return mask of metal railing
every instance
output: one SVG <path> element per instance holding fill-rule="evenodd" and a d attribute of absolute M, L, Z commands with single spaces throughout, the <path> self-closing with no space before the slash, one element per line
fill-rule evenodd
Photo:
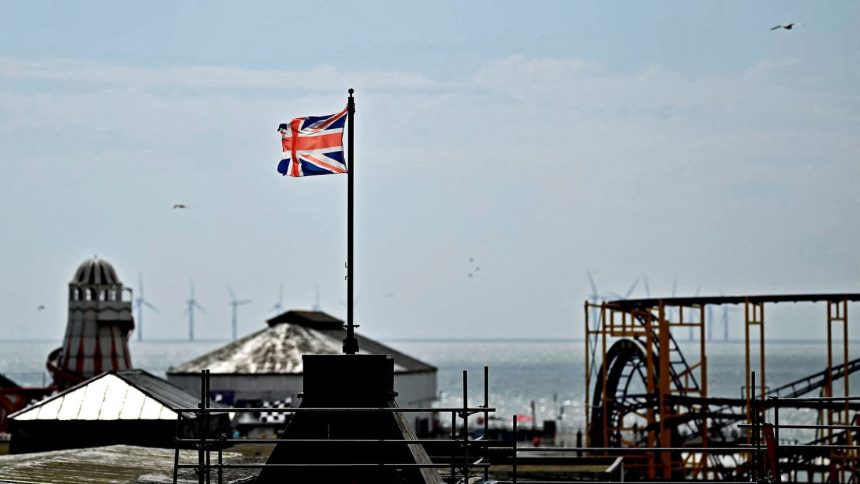
<path fill-rule="evenodd" d="M 780 423 L 780 408 L 795 408 L 799 404 L 818 405 L 822 408 L 854 408 L 860 397 L 787 398 L 775 396 L 749 399 L 751 423 L 738 423 L 737 427 L 749 433 L 747 443 L 732 446 L 632 447 L 586 447 L 577 442 L 577 446 L 523 447 L 519 445 L 518 415 L 512 416 L 513 443 L 488 438 L 490 415 L 496 409 L 489 407 L 488 367 L 484 367 L 483 406 L 468 406 L 467 372 L 463 370 L 463 407 L 425 407 L 413 408 L 357 407 L 240 408 L 210 407 L 208 403 L 209 385 L 208 370 L 202 373 L 201 404 L 195 408 L 173 408 L 178 415 L 173 477 L 174 484 L 178 481 L 179 469 L 195 469 L 199 484 L 211 483 L 213 470 L 217 471 L 217 483 L 224 482 L 224 471 L 230 469 L 303 468 L 430 468 L 448 471 L 449 482 L 468 482 L 471 477 L 483 474 L 484 481 L 489 481 L 491 465 L 510 480 L 493 480 L 496 484 L 557 484 L 576 481 L 522 479 L 521 464 L 529 461 L 519 454 L 570 453 L 567 457 L 608 457 L 641 456 L 656 460 L 671 454 L 699 454 L 703 460 L 709 456 L 746 456 L 728 476 L 735 479 L 719 482 L 778 482 L 783 474 L 789 475 L 793 471 L 780 468 L 798 455 L 810 459 L 823 457 L 841 459 L 842 467 L 825 472 L 812 469 L 814 461 L 808 460 L 811 471 L 829 475 L 835 471 L 860 478 L 860 428 L 856 413 L 850 421 L 831 424 L 812 424 Z M 211 436 L 209 426 L 211 416 L 228 413 L 250 413 L 255 412 L 295 414 L 317 412 L 341 414 L 416 413 L 449 413 L 451 417 L 451 432 L 448 438 L 387 439 L 383 438 L 335 438 L 327 439 L 305 438 L 229 438 L 224 434 Z M 276 445 L 283 442 L 317 444 L 347 444 L 423 446 L 432 445 L 449 450 L 450 454 L 431 456 L 430 462 L 352 462 L 224 463 L 224 449 L 235 444 L 261 444 Z M 779 437 L 780 429 L 826 431 L 829 436 L 810 443 L 783 445 Z M 179 436 L 183 421 L 194 417 L 198 435 L 192 439 Z M 181 448 L 197 450 L 197 464 L 182 464 L 179 460 Z M 470 427 L 469 417 L 483 414 L 483 423 Z M 607 467 L 607 477 L 613 473 L 613 465 L 625 466 L 620 460 Z M 483 429 L 481 436 L 472 437 L 470 429 Z M 767 422 L 766 413 L 773 410 L 773 422 Z M 674 482 L 665 473 L 659 482 Z M 708 482 L 706 474 L 697 478 L 701 482 Z M 773 431 L 773 438 L 767 439 L 765 433 Z M 216 463 L 211 462 L 212 453 L 216 454 Z M 794 462 L 794 468 L 805 464 Z M 832 482 L 848 482 L 843 478 Z"/>
<path fill-rule="evenodd" d="M 490 415 L 496 409 L 489 407 L 489 368 L 484 366 L 483 398 L 484 405 L 472 408 L 468 404 L 468 372 L 463 370 L 463 407 L 426 407 L 408 408 L 386 407 L 303 407 L 289 408 L 209 407 L 209 370 L 201 371 L 201 403 L 195 408 L 171 408 L 177 415 L 174 457 L 173 484 L 177 484 L 180 469 L 195 468 L 199 484 L 210 484 L 213 469 L 217 470 L 217 483 L 222 484 L 225 469 L 247 468 L 252 469 L 303 467 L 335 468 L 339 467 L 356 468 L 425 468 L 448 469 L 453 482 L 460 476 L 467 483 L 475 471 L 482 472 L 485 482 L 488 478 L 489 466 L 487 455 L 489 444 L 488 436 Z M 292 414 L 305 413 L 354 414 L 371 413 L 451 413 L 451 435 L 449 439 L 352 439 L 334 438 L 318 439 L 304 438 L 300 439 L 280 438 L 271 439 L 231 438 L 222 433 L 213 439 L 210 435 L 209 422 L 211 416 L 221 414 L 258 412 Z M 405 463 L 385 462 L 367 463 L 345 462 L 307 463 L 250 463 L 230 464 L 224 463 L 223 450 L 229 445 L 246 443 L 276 445 L 282 442 L 324 444 L 360 443 L 370 445 L 401 444 L 406 446 L 432 444 L 450 445 L 452 452 L 448 463 Z M 469 427 L 469 417 L 483 413 L 483 435 L 470 439 Z M 183 427 L 183 420 L 190 418 L 197 420 L 197 438 L 180 438 L 180 432 Z M 181 464 L 179 460 L 181 447 L 197 449 L 198 457 L 196 464 Z M 210 462 L 213 450 L 217 455 L 217 463 Z M 459 427 L 461 436 L 456 435 Z"/>
<path fill-rule="evenodd" d="M 754 472 L 779 483 L 783 474 L 791 479 L 795 479 L 798 472 L 806 472 L 806 480 L 814 480 L 814 474 L 822 474 L 821 478 L 834 483 L 860 481 L 860 424 L 856 404 L 860 402 L 860 396 L 826 397 L 817 397 L 805 398 L 772 396 L 754 403 L 755 412 L 761 420 L 765 411 L 769 409 L 773 411 L 773 423 L 758 422 L 757 426 L 749 424 L 741 424 L 737 426 L 750 428 L 757 441 L 761 439 L 756 435 L 768 430 L 773 432 L 772 440 L 768 444 L 771 449 L 766 455 L 768 462 L 758 462 Z M 834 423 L 802 424 L 780 424 L 780 408 L 784 407 L 793 408 L 801 405 L 806 406 L 818 406 L 819 410 L 823 410 L 844 412 L 845 421 Z M 804 444 L 793 443 L 785 446 L 780 438 L 780 429 L 793 430 L 813 430 L 820 432 L 822 436 Z M 822 464 L 826 461 L 826 470 L 822 470 Z"/>

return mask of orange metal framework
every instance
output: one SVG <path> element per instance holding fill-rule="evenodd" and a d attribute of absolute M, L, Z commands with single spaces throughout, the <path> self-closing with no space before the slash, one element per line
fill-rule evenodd
<path fill-rule="evenodd" d="M 833 372 L 839 362 L 834 360 L 833 336 L 834 330 L 833 325 L 842 325 L 842 365 L 847 370 L 849 359 L 848 307 L 846 299 L 841 301 L 827 301 L 827 365 L 828 371 L 825 385 L 823 389 L 823 397 L 834 397 L 833 378 Z M 849 482 L 850 476 L 860 470 L 860 466 L 857 449 L 850 448 L 842 451 L 830 450 L 831 476 L 831 482 L 845 483 Z M 860 415 L 851 415 L 847 399 L 844 408 L 839 410 L 831 408 L 819 411 L 819 421 L 826 421 L 828 426 L 839 425 L 858 425 L 858 419 Z M 826 429 L 827 444 L 834 445 L 836 436 L 833 427 Z M 842 384 L 844 397 L 850 397 L 850 379 L 844 378 Z M 844 445 L 853 446 L 852 433 L 846 432 Z"/>
<path fill-rule="evenodd" d="M 600 362 L 606 362 L 609 338 L 631 338 L 643 343 L 646 370 L 645 389 L 647 394 L 669 395 L 675 393 L 707 397 L 707 363 L 705 338 L 700 337 L 698 360 L 687 366 L 672 377 L 670 373 L 673 349 L 670 337 L 673 328 L 690 327 L 703 337 L 705 328 L 704 306 L 676 306 L 659 299 L 656 306 L 632 309 L 619 309 L 608 303 L 596 305 L 586 302 L 586 410 L 591 406 L 591 377 L 594 363 L 589 356 L 592 352 L 591 339 L 595 336 L 599 338 Z M 644 418 L 648 447 L 672 447 L 671 434 L 665 423 L 675 415 L 675 411 L 660 397 L 657 408 L 646 408 Z M 660 452 L 658 462 L 653 454 L 649 454 L 646 473 L 652 478 L 660 476 L 669 479 L 674 471 L 693 469 L 695 474 L 707 474 L 707 461 L 691 453 L 681 462 L 673 462 L 670 452 Z M 611 434 L 635 432 L 640 429 L 627 426 L 622 422 L 615 428 L 607 420 L 609 415 L 603 412 L 603 442 L 609 442 Z M 599 326 L 590 329 L 589 310 L 593 308 L 599 309 Z M 607 364 L 600 364 L 600 377 L 605 383 L 607 376 Z M 708 447 L 707 427 L 703 427 L 701 447 Z M 602 397 L 602 407 L 607 409 L 611 397 L 604 391 Z M 590 412 L 587 411 L 587 436 L 591 436 Z M 692 384 L 694 373 L 698 373 L 698 384 Z M 671 348 L 667 351 L 659 351 L 659 348 Z M 681 385 L 672 385 L 673 380 Z"/>
<path fill-rule="evenodd" d="M 833 373 L 840 364 L 848 376 L 848 301 L 860 301 L 860 294 L 804 295 L 692 297 L 607 301 L 597 304 L 586 301 L 584 307 L 587 446 L 595 446 L 592 439 L 598 439 L 604 448 L 613 442 L 620 446 L 674 447 L 673 432 L 677 432 L 678 422 L 691 421 L 694 413 L 709 412 L 706 334 L 706 325 L 715 323 L 706 319 L 706 305 L 744 304 L 745 377 L 743 397 L 745 401 L 746 423 L 752 422 L 750 401 L 767 396 L 765 353 L 765 304 L 785 302 L 825 302 L 827 306 L 827 334 L 828 362 L 824 395 L 833 396 Z M 633 340 L 640 349 L 642 362 L 637 363 L 645 396 L 656 396 L 654 404 L 626 414 L 624 418 L 611 419 L 609 410 L 620 403 L 607 390 L 612 386 L 608 376 L 611 344 L 623 339 Z M 646 463 L 632 456 L 626 467 L 652 478 L 720 479 L 719 475 L 709 468 L 710 456 L 701 452 L 678 453 L 660 452 L 655 458 L 652 452 Z M 843 483 L 858 464 L 857 450 L 832 456 L 831 481 Z M 692 354 L 682 354 L 673 336 L 673 329 L 689 328 L 697 334 L 699 342 Z M 851 416 L 847 404 L 844 410 L 820 410 L 822 423 L 847 425 L 857 422 L 858 415 Z M 710 417 L 698 417 L 696 447 L 707 448 L 711 439 L 709 428 Z M 832 325 L 840 323 L 842 327 L 842 352 L 840 361 L 834 360 Z M 703 404 L 682 406 L 672 403 L 671 395 L 679 395 Z M 753 345 L 758 345 L 758 363 L 753 362 L 751 351 Z M 843 384 L 844 397 L 850 395 L 847 375 Z M 753 383 L 750 375 L 754 370 L 758 375 Z M 597 405 L 600 412 L 592 414 Z M 601 421 L 592 421 L 598 415 Z"/>

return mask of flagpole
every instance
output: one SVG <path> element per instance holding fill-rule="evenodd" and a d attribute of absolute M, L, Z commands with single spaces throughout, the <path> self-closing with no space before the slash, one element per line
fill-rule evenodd
<path fill-rule="evenodd" d="M 356 354 L 359 350 L 357 341 L 354 334 L 353 305 L 354 268 L 353 247 L 353 193 L 354 159 L 353 151 L 354 141 L 354 116 L 355 108 L 353 95 L 354 90 L 350 87 L 347 107 L 348 137 L 347 167 L 348 191 L 348 205 L 347 209 L 348 229 L 347 280 L 347 318 L 346 337 L 343 342 L 343 353 L 348 354 Z"/>

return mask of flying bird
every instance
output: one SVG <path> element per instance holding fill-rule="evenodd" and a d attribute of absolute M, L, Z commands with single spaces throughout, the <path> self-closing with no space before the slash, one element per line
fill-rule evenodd
<path fill-rule="evenodd" d="M 174 204 L 172 208 L 175 209 L 184 209 L 188 208 L 188 206 L 184 204 L 178 203 L 176 204 Z"/>
<path fill-rule="evenodd" d="M 770 29 L 771 31 L 779 29 L 791 30 L 794 27 L 795 23 L 788 23 L 790 24 L 783 25 L 779 25 L 775 26 Z"/>
<path fill-rule="evenodd" d="M 45 309 L 45 305 L 38 305 L 37 310 L 38 311 L 44 310 Z"/>
<path fill-rule="evenodd" d="M 474 257 L 469 257 L 468 262 L 471 263 L 469 264 L 474 266 L 472 270 L 473 271 L 468 272 L 467 274 L 468 278 L 473 278 L 480 269 L 480 267 L 475 264 L 475 260 Z"/>

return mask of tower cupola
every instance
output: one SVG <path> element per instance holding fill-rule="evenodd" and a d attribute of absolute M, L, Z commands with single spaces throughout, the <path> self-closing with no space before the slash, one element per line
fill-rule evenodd
<path fill-rule="evenodd" d="M 57 385 L 62 388 L 78 383 L 108 370 L 123 370 L 131 368 L 131 360 L 128 345 L 129 333 L 135 327 L 132 315 L 132 296 L 130 288 L 124 288 L 113 266 L 108 262 L 95 256 L 84 261 L 77 269 L 69 285 L 69 315 L 63 346 L 53 351 L 49 356 L 47 363 Z"/>

